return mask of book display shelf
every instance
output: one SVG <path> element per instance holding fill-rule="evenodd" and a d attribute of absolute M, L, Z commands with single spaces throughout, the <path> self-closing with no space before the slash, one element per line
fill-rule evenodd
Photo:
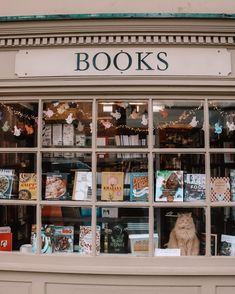
<path fill-rule="evenodd" d="M 217 100 L 199 97 L 177 98 L 164 99 L 160 97 L 119 97 L 118 99 L 111 97 L 44 98 L 7 100 L 0 103 L 0 251 L 17 251 L 21 254 L 28 253 L 37 254 L 65 254 L 101 256 L 107 254 L 149 257 L 166 256 L 235 256 L 235 100 L 229 99 Z"/>

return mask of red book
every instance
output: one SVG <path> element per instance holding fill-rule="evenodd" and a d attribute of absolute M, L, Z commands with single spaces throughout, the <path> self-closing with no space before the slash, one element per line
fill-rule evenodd
<path fill-rule="evenodd" d="M 8 232 L 9 233 L 0 233 L 0 251 L 12 251 L 12 233 Z"/>

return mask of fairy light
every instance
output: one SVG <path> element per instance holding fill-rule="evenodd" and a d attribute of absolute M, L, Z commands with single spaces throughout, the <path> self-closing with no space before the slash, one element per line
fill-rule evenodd
<path fill-rule="evenodd" d="M 29 115 L 21 112 L 22 111 L 16 110 L 15 110 L 13 106 L 7 105 L 3 103 L 0 103 L 0 104 L 8 113 L 12 113 L 18 117 L 25 119 L 31 120 L 35 120 L 36 122 L 37 118 L 37 117 L 33 115 Z"/>

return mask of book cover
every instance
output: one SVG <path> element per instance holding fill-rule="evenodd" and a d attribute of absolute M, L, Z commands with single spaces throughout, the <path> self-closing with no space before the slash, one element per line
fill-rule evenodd
<path fill-rule="evenodd" d="M 217 254 L 217 234 L 211 234 L 211 254 L 212 256 L 216 256 Z M 201 233 L 200 236 L 200 253 L 201 255 L 205 255 L 206 253 L 206 233 Z"/>
<path fill-rule="evenodd" d="M 76 171 L 75 174 L 73 188 L 72 200 L 91 201 L 92 191 L 92 172 L 80 171 Z"/>
<path fill-rule="evenodd" d="M 68 253 L 72 253 L 73 251 L 74 232 L 74 227 L 72 226 L 54 226 L 54 236 L 53 240 L 54 246 L 54 252 L 57 253 L 65 252 Z"/>
<path fill-rule="evenodd" d="M 53 146 L 62 146 L 63 140 L 62 141 L 63 136 L 62 129 L 62 124 L 53 124 L 52 127 L 53 131 L 52 140 Z"/>
<path fill-rule="evenodd" d="M 224 201 L 229 202 L 230 200 L 231 193 L 230 190 L 230 181 L 229 177 L 211 177 L 210 194 L 210 198 L 212 202 L 219 201 Z"/>
<path fill-rule="evenodd" d="M 74 128 L 73 124 L 63 124 L 63 146 L 73 146 L 74 144 Z"/>
<path fill-rule="evenodd" d="M 0 169 L 0 199 L 11 199 L 15 197 L 15 196 L 13 192 L 13 186 L 15 178 L 15 170 L 13 169 Z"/>
<path fill-rule="evenodd" d="M 149 193 L 148 177 L 148 173 L 146 172 L 139 172 L 134 173 L 130 173 L 130 201 L 148 201 Z"/>
<path fill-rule="evenodd" d="M 51 146 L 52 144 L 52 125 L 50 124 L 46 124 L 44 123 L 42 130 L 42 146 Z"/>
<path fill-rule="evenodd" d="M 79 241 L 79 253 L 84 254 L 91 254 L 92 250 L 92 233 L 91 226 L 80 226 Z M 100 226 L 96 226 L 96 254 L 98 255 L 100 252 Z"/>
<path fill-rule="evenodd" d="M 183 171 L 179 170 L 158 170 L 156 173 L 156 186 L 155 201 L 172 202 L 182 202 L 183 200 Z"/>
<path fill-rule="evenodd" d="M 101 185 L 101 200 L 112 201 L 123 201 L 123 189 L 124 173 L 122 172 L 102 172 Z"/>
<path fill-rule="evenodd" d="M 63 173 L 58 174 L 48 173 L 46 176 L 45 198 L 47 200 L 63 200 L 67 199 L 67 174 Z"/>
<path fill-rule="evenodd" d="M 104 223 L 104 253 L 113 253 L 115 254 L 128 253 L 128 237 L 127 224 L 121 223 L 117 223 L 114 222 L 110 223 Z"/>
<path fill-rule="evenodd" d="M 19 173 L 19 199 L 22 200 L 36 200 L 37 198 L 37 180 L 36 173 Z"/>
<path fill-rule="evenodd" d="M 230 180 L 231 196 L 231 201 L 235 201 L 235 169 L 231 169 L 230 172 Z"/>
<path fill-rule="evenodd" d="M 50 254 L 54 251 L 53 247 L 54 247 L 53 243 L 54 233 L 54 225 L 48 225 L 44 224 L 46 225 L 42 225 L 41 230 L 41 253 Z M 31 238 L 32 252 L 35 253 L 36 253 L 37 249 L 37 230 L 36 232 L 37 227 L 36 224 L 34 224 L 32 225 L 31 234 Z"/>
<path fill-rule="evenodd" d="M 184 193 L 184 201 L 204 201 L 206 197 L 205 196 L 206 182 L 206 178 L 205 174 L 188 174 L 184 175 L 184 182 L 185 186 Z"/>
<path fill-rule="evenodd" d="M 10 232 L 1 232 L 0 235 L 0 251 L 12 251 L 12 233 Z"/>
<path fill-rule="evenodd" d="M 235 236 L 230 235 L 226 235 L 222 234 L 221 237 L 221 243 L 220 250 L 220 254 L 226 256 L 235 256 Z"/>

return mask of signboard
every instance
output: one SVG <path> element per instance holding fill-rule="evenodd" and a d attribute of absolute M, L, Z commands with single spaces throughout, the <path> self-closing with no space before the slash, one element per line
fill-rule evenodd
<path fill-rule="evenodd" d="M 18 77 L 63 76 L 117 76 L 186 76 L 192 75 L 209 76 L 227 76 L 231 71 L 231 55 L 227 49 L 205 48 L 194 48 L 150 47 L 98 48 L 83 48 L 43 49 L 20 50 L 16 55 L 15 72 Z"/>

